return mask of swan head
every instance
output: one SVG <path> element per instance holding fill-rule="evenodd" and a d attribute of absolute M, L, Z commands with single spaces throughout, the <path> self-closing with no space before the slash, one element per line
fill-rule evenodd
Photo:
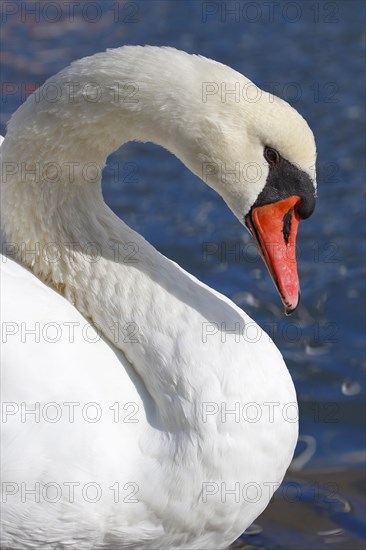
<path fill-rule="evenodd" d="M 216 87 L 212 83 L 205 103 L 212 103 L 206 110 L 203 102 L 203 114 L 201 144 L 201 150 L 200 164 L 195 170 L 207 184 L 219 193 L 238 219 L 250 232 L 255 240 L 261 255 L 278 290 L 284 305 L 286 314 L 290 314 L 299 304 L 300 290 L 296 260 L 296 238 L 299 221 L 308 218 L 314 210 L 316 195 L 316 148 L 313 134 L 303 117 L 286 102 L 261 90 L 243 76 L 236 73 Z"/>

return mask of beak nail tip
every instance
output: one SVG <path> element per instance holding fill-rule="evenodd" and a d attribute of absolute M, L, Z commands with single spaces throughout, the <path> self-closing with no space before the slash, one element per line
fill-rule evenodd
<path fill-rule="evenodd" d="M 300 292 L 299 290 L 297 302 L 295 306 L 290 305 L 288 304 L 284 304 L 285 306 L 285 315 L 288 316 L 292 314 L 298 307 L 300 303 Z"/>

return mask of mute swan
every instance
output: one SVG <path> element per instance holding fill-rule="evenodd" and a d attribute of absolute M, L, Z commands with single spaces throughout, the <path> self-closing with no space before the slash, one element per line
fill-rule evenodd
<path fill-rule="evenodd" d="M 3 548 L 79 549 L 166 548 L 195 549 L 228 547 L 265 508 L 291 462 L 298 431 L 295 390 L 282 356 L 266 334 L 229 299 L 208 287 L 161 254 L 113 214 L 103 201 L 100 175 L 109 154 L 130 140 L 150 141 L 165 147 L 217 192 L 254 237 L 289 313 L 297 306 L 299 288 L 293 251 L 299 219 L 309 217 L 315 204 L 315 145 L 313 135 L 304 119 L 285 102 L 262 91 L 242 75 L 217 62 L 169 48 L 127 46 L 73 62 L 28 98 L 12 117 L 1 149 L 2 161 L 3 301 L 2 540 Z M 256 338 L 247 333 L 248 326 L 256 330 Z"/>

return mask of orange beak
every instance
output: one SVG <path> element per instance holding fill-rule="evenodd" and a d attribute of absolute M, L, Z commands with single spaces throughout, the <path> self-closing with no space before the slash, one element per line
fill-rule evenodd
<path fill-rule="evenodd" d="M 293 196 L 274 203 L 254 208 L 246 218 L 246 222 L 257 244 L 258 248 L 270 274 L 278 290 L 285 308 L 286 315 L 292 313 L 299 303 L 300 291 L 296 259 L 296 236 L 300 218 L 297 213 L 295 207 L 302 199 L 298 196 Z"/>

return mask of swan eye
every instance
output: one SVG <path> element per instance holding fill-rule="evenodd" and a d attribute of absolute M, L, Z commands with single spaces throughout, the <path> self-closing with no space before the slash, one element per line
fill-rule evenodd
<path fill-rule="evenodd" d="M 272 166 L 278 164 L 280 160 L 280 156 L 278 152 L 272 148 L 268 147 L 265 147 L 264 152 L 264 156 L 268 163 Z"/>

